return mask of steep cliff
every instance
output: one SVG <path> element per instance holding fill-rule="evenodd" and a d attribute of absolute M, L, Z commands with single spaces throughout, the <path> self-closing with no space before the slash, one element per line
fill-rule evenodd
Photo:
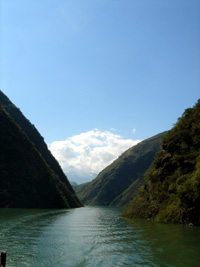
<path fill-rule="evenodd" d="M 63 208 L 78 207 L 82 205 L 59 165 L 48 149 L 44 141 L 44 140 L 36 129 L 24 116 L 19 109 L 15 107 L 7 97 L 0 91 L 0 167 L 0 207 L 15 207 L 38 208 Z"/>
<path fill-rule="evenodd" d="M 200 225 L 200 99 L 193 108 L 186 109 L 182 116 L 168 134 L 164 137 L 163 141 L 162 150 L 158 153 L 154 162 L 154 166 L 145 178 L 145 184 L 141 189 L 136 198 L 132 201 L 127 209 L 122 215 L 132 218 L 138 217 L 152 219 L 157 221 L 178 223 Z"/>

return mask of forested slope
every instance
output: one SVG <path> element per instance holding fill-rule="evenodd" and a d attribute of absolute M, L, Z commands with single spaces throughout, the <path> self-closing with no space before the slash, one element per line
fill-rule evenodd
<path fill-rule="evenodd" d="M 136 217 L 153 219 L 157 221 L 179 223 L 200 225 L 200 99 L 193 108 L 186 109 L 181 118 L 179 118 L 176 124 L 168 134 L 164 137 L 163 141 L 162 150 L 158 153 L 154 162 L 154 166 L 145 178 L 145 184 L 141 189 L 136 198 L 132 201 L 127 209 L 122 215 L 132 218 Z"/>

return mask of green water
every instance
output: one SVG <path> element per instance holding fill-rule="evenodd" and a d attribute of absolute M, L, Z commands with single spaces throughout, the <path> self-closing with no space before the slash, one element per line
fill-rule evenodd
<path fill-rule="evenodd" d="M 155 266 L 200 267 L 200 228 L 177 225 L 166 225 L 140 220 L 133 221 L 117 216 L 121 211 L 121 208 L 101 207 L 84 207 L 84 208 L 65 210 L 37 210 L 15 209 L 0 209 L 0 250 L 7 250 L 7 267 L 26 266 L 40 267 L 61 266 L 86 266 L 90 267 L 101 266 L 111 267 L 122 266 Z"/>

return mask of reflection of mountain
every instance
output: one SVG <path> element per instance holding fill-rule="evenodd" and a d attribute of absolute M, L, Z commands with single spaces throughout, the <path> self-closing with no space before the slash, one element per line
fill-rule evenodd
<path fill-rule="evenodd" d="M 59 165 L 48 149 L 43 139 L 36 129 L 10 101 L 0 90 L 0 143 L 1 147 L 0 152 L 0 181 L 1 185 L 0 190 L 0 207 L 49 208 L 64 208 L 77 207 L 81 205 L 71 186 Z"/>
<path fill-rule="evenodd" d="M 149 218 L 153 218 L 158 221 L 200 225 L 200 99 L 193 108 L 186 109 L 183 115 L 169 133 L 163 139 L 162 151 L 158 153 L 154 162 L 154 166 L 145 178 L 145 184 L 135 199 L 130 204 L 124 215 L 132 218 L 136 217 Z"/>
<path fill-rule="evenodd" d="M 80 185 L 75 188 L 76 192 L 79 197 L 85 204 L 92 205 L 109 205 L 124 206 L 128 205 L 129 201 L 136 195 L 139 188 L 143 183 L 143 178 L 145 173 L 150 167 L 154 159 L 156 152 L 158 152 L 160 148 L 161 142 L 161 138 L 167 133 L 164 132 L 146 140 L 136 145 L 129 149 L 125 152 L 116 160 L 102 171 L 92 182 Z"/>

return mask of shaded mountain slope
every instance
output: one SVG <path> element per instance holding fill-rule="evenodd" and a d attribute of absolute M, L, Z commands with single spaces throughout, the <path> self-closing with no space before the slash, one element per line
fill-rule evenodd
<path fill-rule="evenodd" d="M 36 208 L 60 208 L 79 207 L 81 204 L 64 174 L 60 176 L 61 170 L 57 172 L 55 170 L 60 168 L 58 164 L 51 154 L 49 156 L 47 147 L 42 138 L 35 128 L 9 100 L 0 90 L 0 175 L 0 207 L 13 207 Z M 51 160 L 54 163 L 52 168 Z M 33 134 L 31 131 L 33 128 Z"/>
<path fill-rule="evenodd" d="M 19 108 L 16 107 L 1 90 L 0 92 L 0 104 L 9 114 L 13 119 L 21 128 L 27 135 L 31 142 L 33 142 L 36 147 L 41 154 L 54 171 L 64 183 L 68 186 L 69 190 L 73 192 L 72 186 L 66 178 L 66 176 L 62 170 L 59 164 L 49 150 L 43 138 L 33 124 L 31 124 L 29 120 L 23 115 Z"/>
<path fill-rule="evenodd" d="M 128 206 L 128 205 L 132 199 L 136 196 L 138 192 L 140 187 L 144 184 L 144 174 L 143 174 L 136 180 L 126 189 L 119 195 L 109 204 L 112 206 Z M 152 164 L 151 166 L 147 169 L 151 168 Z"/>
<path fill-rule="evenodd" d="M 85 190 L 90 183 L 91 182 L 86 182 L 88 183 L 85 183 L 78 185 L 74 187 L 76 194 L 78 195 Z"/>
<path fill-rule="evenodd" d="M 150 172 L 145 176 L 145 185 L 140 190 L 138 195 L 130 204 L 123 214 L 125 216 L 132 218 L 138 217 L 155 219 L 156 221 L 178 223 L 200 225 L 200 99 L 193 108 L 186 109 L 181 118 L 179 118 L 176 124 L 163 140 L 162 150 L 158 153 L 154 162 L 154 166 Z"/>
<path fill-rule="evenodd" d="M 156 153 L 160 148 L 161 142 L 161 138 L 167 133 L 162 133 L 144 141 L 129 149 L 125 152 L 116 160 L 101 172 L 99 174 L 92 182 L 82 185 L 77 186 L 75 189 L 79 198 L 81 199 L 83 203 L 90 205 L 124 205 L 128 203 L 130 199 L 123 196 L 123 202 L 119 197 L 121 193 L 125 190 L 134 182 L 138 179 L 135 185 L 140 184 L 145 172 L 151 165 L 154 159 Z"/>

